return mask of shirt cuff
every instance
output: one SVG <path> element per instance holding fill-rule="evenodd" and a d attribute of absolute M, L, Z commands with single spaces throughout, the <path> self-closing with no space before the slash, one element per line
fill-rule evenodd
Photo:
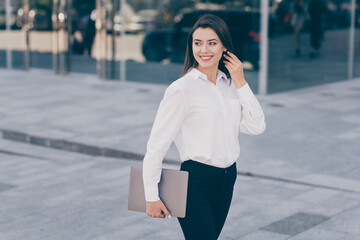
<path fill-rule="evenodd" d="M 248 84 L 247 82 L 243 87 L 236 89 L 236 94 L 239 99 L 245 101 L 248 99 L 250 98 L 248 97 L 253 97 L 254 95 L 249 85 Z"/>
<path fill-rule="evenodd" d="M 147 186 L 149 187 L 145 188 L 146 189 L 145 193 L 145 197 L 146 201 L 150 202 L 154 202 L 160 200 L 159 196 L 158 195 L 158 189 L 157 187 Z"/>

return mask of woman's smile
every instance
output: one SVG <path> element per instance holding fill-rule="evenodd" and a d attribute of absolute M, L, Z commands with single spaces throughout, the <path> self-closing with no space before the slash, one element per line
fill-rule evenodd
<path fill-rule="evenodd" d="M 203 55 L 203 56 L 200 55 L 201 60 L 205 61 L 209 61 L 213 56 L 214 55 L 207 56 Z"/>

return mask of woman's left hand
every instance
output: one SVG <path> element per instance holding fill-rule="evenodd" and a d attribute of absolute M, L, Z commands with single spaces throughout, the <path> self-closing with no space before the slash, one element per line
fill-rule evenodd
<path fill-rule="evenodd" d="M 223 55 L 226 60 L 224 60 L 225 67 L 227 68 L 236 87 L 236 88 L 240 88 L 246 84 L 245 78 L 244 76 L 243 65 L 241 61 L 232 53 L 228 51 L 227 50 L 227 54 L 224 53 Z"/>

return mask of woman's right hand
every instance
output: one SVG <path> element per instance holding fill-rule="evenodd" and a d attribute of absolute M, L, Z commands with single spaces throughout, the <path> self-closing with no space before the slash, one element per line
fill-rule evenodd
<path fill-rule="evenodd" d="M 171 216 L 169 212 L 161 200 L 157 200 L 159 201 L 151 202 L 146 202 L 146 213 L 150 216 L 156 218 L 165 218 L 165 215 L 167 218 L 171 218 Z"/>

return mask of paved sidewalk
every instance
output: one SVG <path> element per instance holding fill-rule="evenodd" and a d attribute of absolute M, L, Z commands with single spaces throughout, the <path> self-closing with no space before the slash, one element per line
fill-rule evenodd
<path fill-rule="evenodd" d="M 267 129 L 263 136 L 240 136 L 241 154 L 238 164 L 239 176 L 232 209 L 221 239 L 360 239 L 360 147 L 360 79 L 258 97 L 266 115 Z M 62 153 L 72 155 L 69 151 L 80 152 L 99 157 L 92 157 L 85 155 L 87 160 L 112 156 L 111 160 L 126 172 L 131 164 L 142 164 L 123 158 L 140 160 L 145 152 L 146 145 L 158 105 L 166 88 L 166 85 L 148 84 L 129 82 L 103 82 L 92 76 L 76 74 L 63 77 L 44 71 L 21 72 L 0 70 L 0 135 L 5 143 L 0 145 L 1 149 L 9 151 L 9 146 L 13 144 L 12 151 L 18 151 L 16 144 L 37 148 L 37 152 L 46 151 L 58 151 L 53 148 L 62 149 Z M 90 231 L 92 237 L 75 239 L 119 239 L 119 236 L 129 236 L 124 239 L 167 239 L 168 234 L 174 233 L 174 239 L 182 239 L 177 224 L 169 224 L 172 220 L 158 223 L 171 229 L 163 232 L 156 224 L 152 224 L 144 229 L 151 229 L 151 234 L 146 236 L 146 231 L 137 233 L 135 225 L 153 223 L 153 219 L 140 221 L 144 216 L 122 210 L 122 214 L 132 219 L 133 227 L 128 224 L 123 229 L 109 230 L 108 235 L 100 231 L 97 238 L 93 238 L 96 234 Z M 13 189 L 6 190 L 6 183 L 11 186 L 12 178 L 3 176 L 0 181 L 0 197 Z M 167 163 L 179 163 L 176 150 L 173 145 L 166 156 Z M 0 174 L 7 169 L 0 157 Z M 121 189 L 122 200 L 126 202 L 126 190 Z M 122 180 L 126 182 L 127 176 L 124 172 Z M 3 203 L 0 212 L 7 210 Z M 83 174 L 87 176 L 85 166 Z M 2 222 L 0 217 L 0 233 Z M 105 169 L 103 175 L 110 169 Z M 44 193 L 43 198 L 49 197 Z M 116 226 L 122 225 L 117 221 Z M 118 220 L 123 224 L 125 220 Z"/>

